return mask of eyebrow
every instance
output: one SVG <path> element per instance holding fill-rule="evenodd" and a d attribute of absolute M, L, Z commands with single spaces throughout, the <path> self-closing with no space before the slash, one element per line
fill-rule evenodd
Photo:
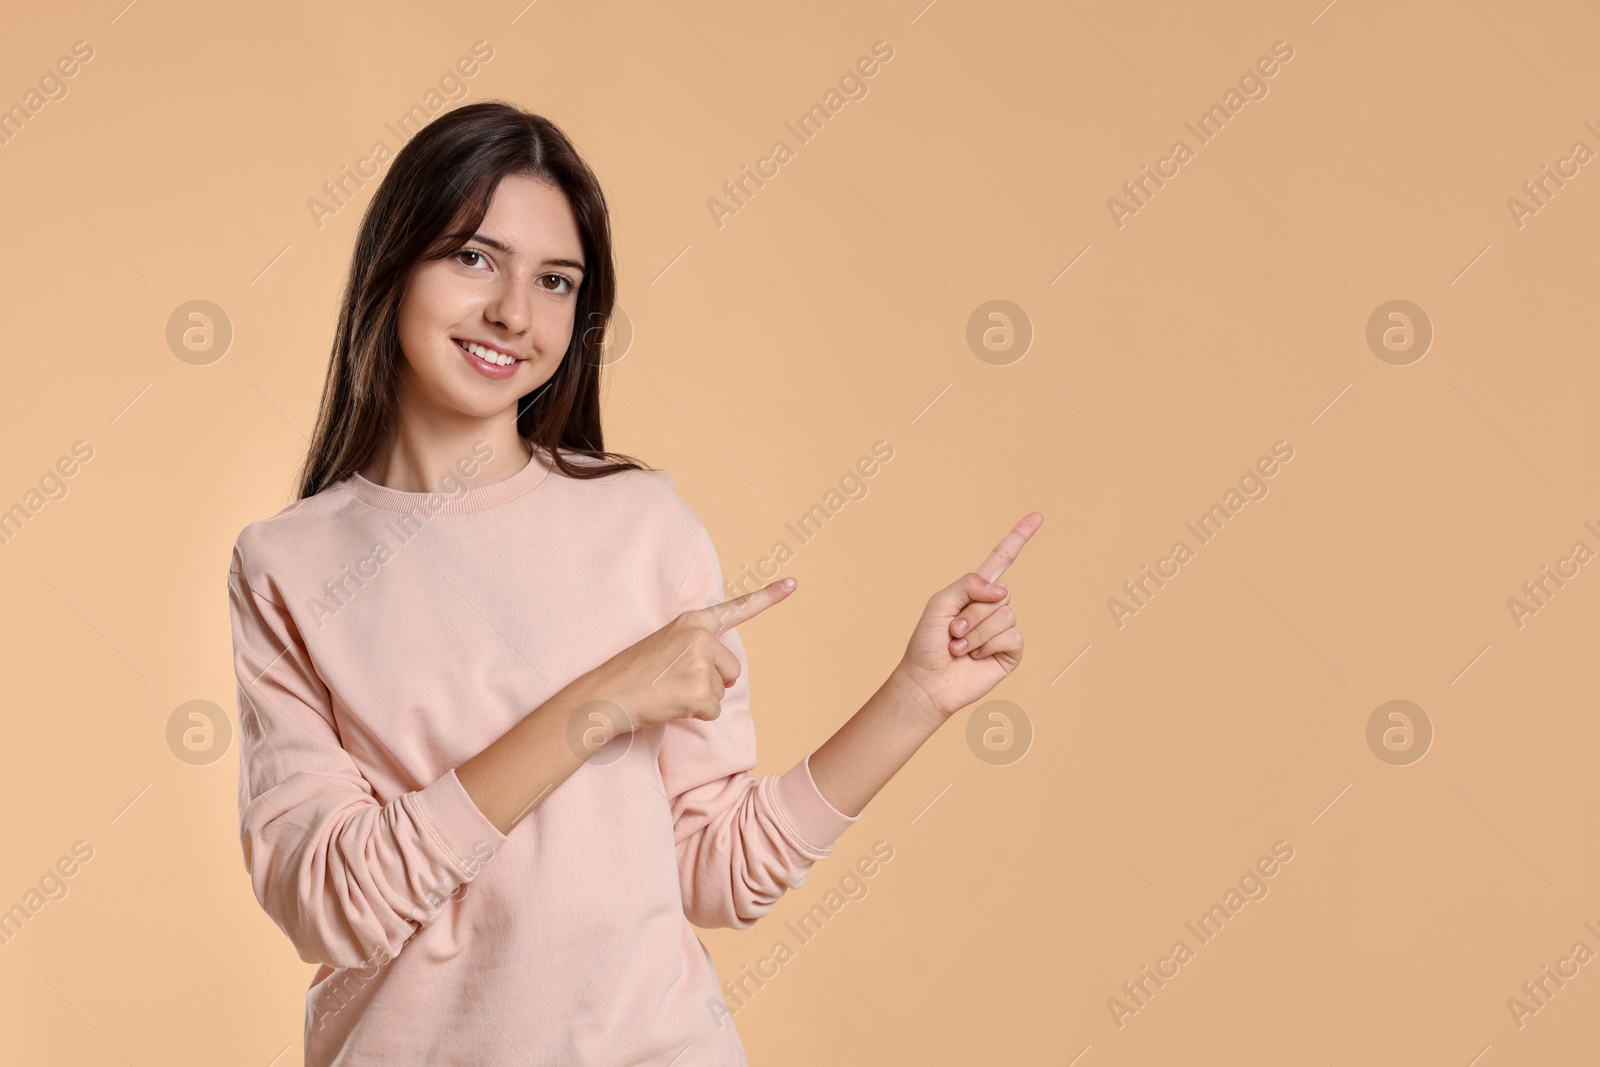
<path fill-rule="evenodd" d="M 514 249 L 509 245 L 497 239 L 488 236 L 480 232 L 473 234 L 472 239 L 511 256 L 517 255 Z M 583 263 L 569 259 L 559 258 L 550 258 L 542 261 L 546 265 L 564 266 L 581 271 L 585 270 Z"/>

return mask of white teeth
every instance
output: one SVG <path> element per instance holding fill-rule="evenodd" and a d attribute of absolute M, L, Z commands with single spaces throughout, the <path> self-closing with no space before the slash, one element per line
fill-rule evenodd
<path fill-rule="evenodd" d="M 458 341 L 457 343 L 473 354 L 490 363 L 501 366 L 508 366 L 517 362 L 515 358 L 502 354 L 475 343 Z"/>

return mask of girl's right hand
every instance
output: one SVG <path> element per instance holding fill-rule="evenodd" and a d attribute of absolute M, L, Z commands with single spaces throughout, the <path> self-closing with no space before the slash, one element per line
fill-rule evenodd
<path fill-rule="evenodd" d="M 795 587 L 795 579 L 787 578 L 735 599 L 682 613 L 663 627 L 578 678 L 573 685 L 582 702 L 575 715 L 593 725 L 604 737 L 589 734 L 582 746 L 592 752 L 615 735 L 689 717 L 707 721 L 718 718 L 724 691 L 740 677 L 739 661 L 730 648 L 720 640 L 721 635 L 787 597 Z"/>

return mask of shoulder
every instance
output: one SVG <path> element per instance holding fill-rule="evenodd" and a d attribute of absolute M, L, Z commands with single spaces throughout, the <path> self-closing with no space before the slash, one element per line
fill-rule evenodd
<path fill-rule="evenodd" d="M 301 554 L 317 543 L 331 527 L 336 527 L 353 504 L 346 484 L 339 482 L 312 496 L 293 502 L 272 515 L 247 524 L 238 534 L 233 546 L 230 571 L 242 574 L 253 587 L 260 588 L 256 579 L 275 567 L 278 561 Z"/>
<path fill-rule="evenodd" d="M 580 492 L 587 491 L 593 496 L 616 500 L 635 520 L 692 542 L 702 528 L 700 516 L 679 492 L 674 477 L 666 471 L 633 468 L 592 479 L 567 479 L 577 485 Z M 603 462 L 582 454 L 569 456 L 574 465 L 599 466 Z"/>
<path fill-rule="evenodd" d="M 670 547 L 666 553 L 679 564 L 672 572 L 681 576 L 692 559 L 702 550 L 702 544 L 709 548 L 709 532 L 697 511 L 680 493 L 672 476 L 664 471 L 635 472 L 646 476 L 639 481 L 646 483 L 640 491 L 646 507 L 660 527 Z"/>
<path fill-rule="evenodd" d="M 654 560 L 651 565 L 664 596 L 673 599 L 672 611 L 680 609 L 675 599 L 692 574 L 717 572 L 716 552 L 708 529 L 696 509 L 680 493 L 673 475 L 663 470 L 629 469 L 595 479 L 567 479 L 580 485 L 581 508 L 590 523 L 628 531 L 625 537 Z M 720 572 L 714 582 L 721 584 Z"/>

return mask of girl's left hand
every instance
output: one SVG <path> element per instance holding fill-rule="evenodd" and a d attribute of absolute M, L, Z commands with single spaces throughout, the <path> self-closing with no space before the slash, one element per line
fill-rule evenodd
<path fill-rule="evenodd" d="M 1043 521 L 1042 513 L 1033 512 L 1024 517 L 977 568 L 932 596 L 913 632 L 897 672 L 925 696 L 929 704 L 945 719 L 987 694 L 1020 663 L 1024 641 L 1009 603 L 1010 590 L 995 583 Z"/>

